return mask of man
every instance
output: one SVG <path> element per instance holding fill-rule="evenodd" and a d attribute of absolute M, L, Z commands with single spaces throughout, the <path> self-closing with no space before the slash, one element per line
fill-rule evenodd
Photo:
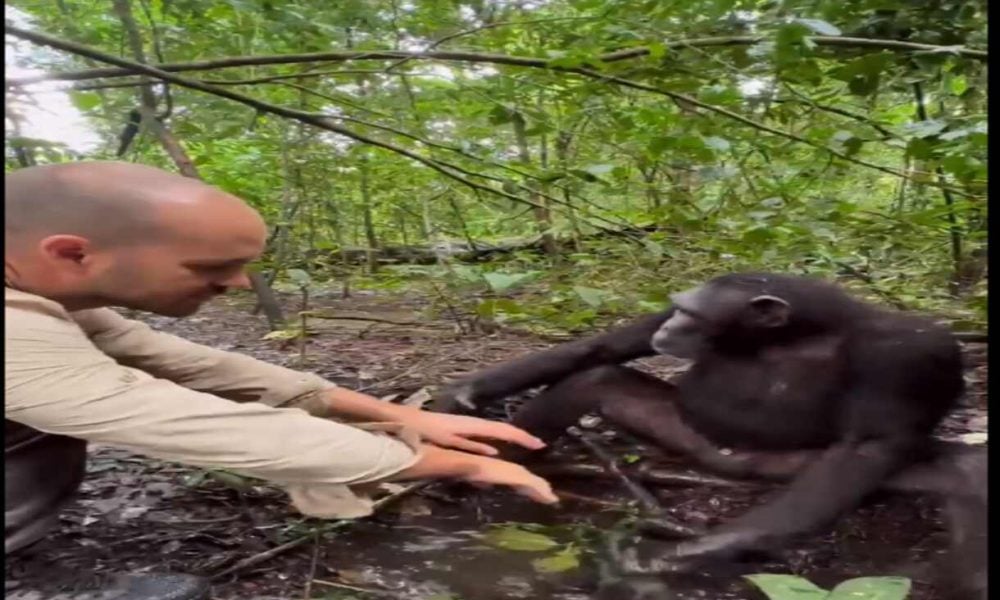
<path fill-rule="evenodd" d="M 520 466 L 486 456 L 497 451 L 474 438 L 499 440 L 539 449 L 543 442 L 510 425 L 468 417 L 430 413 L 386 402 L 333 385 L 322 378 L 181 340 L 120 316 L 112 305 L 180 318 L 196 312 L 203 303 L 233 287 L 249 287 L 245 266 L 262 254 L 268 232 L 260 216 L 240 199 L 201 182 L 144 166 L 114 162 L 85 162 L 27 168 L 5 175 L 5 273 L 6 277 L 5 380 L 5 553 L 16 552 L 42 538 L 57 521 L 58 511 L 75 493 L 83 476 L 87 442 L 128 448 L 152 457 L 202 467 L 220 468 L 282 484 L 299 512 L 316 517 L 354 517 L 369 514 L 372 506 L 363 493 L 373 482 L 446 477 L 481 485 L 506 485 L 543 504 L 557 502 L 548 484 Z M 206 597 L 205 581 L 185 575 L 128 575 L 87 595 L 61 595 L 57 598 L 100 598 L 110 600 L 183 600 Z M 351 426 L 342 421 L 381 423 L 376 426 Z M 39 598 L 37 589 L 22 597 Z"/>

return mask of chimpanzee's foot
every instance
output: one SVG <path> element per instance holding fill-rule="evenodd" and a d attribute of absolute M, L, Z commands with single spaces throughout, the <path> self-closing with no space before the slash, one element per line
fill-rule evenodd
<path fill-rule="evenodd" d="M 209 584 L 207 579 L 191 575 L 173 574 L 150 574 L 132 574 L 115 576 L 110 581 L 96 582 L 77 581 L 47 589 L 21 589 L 15 585 L 15 589 L 6 591 L 5 600 L 205 600 L 208 596 Z"/>
<path fill-rule="evenodd" d="M 758 535 L 752 532 L 737 530 L 733 531 L 719 531 L 673 542 L 646 539 L 637 541 L 621 537 L 609 539 L 607 551 L 620 573 L 628 575 L 684 574 L 696 573 L 712 567 L 732 566 L 743 559 L 759 559 L 772 558 L 771 554 Z"/>

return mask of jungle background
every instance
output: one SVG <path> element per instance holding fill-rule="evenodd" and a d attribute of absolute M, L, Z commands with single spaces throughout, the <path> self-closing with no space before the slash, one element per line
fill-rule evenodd
<path fill-rule="evenodd" d="M 933 314 L 967 335 L 969 398 L 951 433 L 986 437 L 984 340 L 987 323 L 987 22 L 985 2 L 866 0 L 536 0 L 385 0 L 330 2 L 321 0 L 13 0 L 6 3 L 5 168 L 93 158 L 130 160 L 197 177 L 244 198 L 264 215 L 272 228 L 267 253 L 255 268 L 253 294 L 238 294 L 183 322 L 152 318 L 153 324 L 199 341 L 312 371 L 387 399 L 423 403 L 445 378 L 662 308 L 671 293 L 727 271 L 753 269 L 826 276 L 883 305 Z M 320 597 L 323 564 L 341 562 L 335 594 L 392 594 L 401 584 L 389 577 L 352 580 L 337 547 L 368 547 L 292 517 L 272 490 L 223 474 L 196 473 L 98 449 L 89 493 L 54 543 L 54 556 L 98 570 L 140 562 L 152 547 L 169 564 L 202 560 L 200 570 L 220 576 L 219 597 L 246 598 L 249 590 Z M 818 564 L 847 556 L 848 568 L 825 577 L 908 571 L 870 546 L 877 533 L 864 534 L 864 550 L 842 546 L 859 528 L 849 524 L 780 570 L 824 574 Z M 932 508 L 893 505 L 876 518 L 888 548 L 933 555 L 932 533 L 906 525 Z M 52 126 L 54 101 L 64 103 L 88 132 L 87 144 L 71 144 Z M 679 493 L 676 506 L 702 506 L 708 496 L 721 514 L 746 505 L 702 490 Z M 150 514 L 181 529 L 177 534 L 136 533 Z M 514 583 L 496 597 L 567 597 Z M 577 558 L 572 542 L 550 547 L 532 537 L 568 564 Z M 161 479 L 160 493 L 136 482 L 139 475 Z M 462 593 L 453 573 L 450 587 L 420 594 Z M 577 493 L 587 511 L 603 502 Z"/>

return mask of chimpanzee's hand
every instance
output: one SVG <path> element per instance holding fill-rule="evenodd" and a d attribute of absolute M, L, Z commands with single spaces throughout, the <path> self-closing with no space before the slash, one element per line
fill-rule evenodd
<path fill-rule="evenodd" d="M 478 399 L 472 378 L 464 378 L 446 382 L 434 395 L 433 409 L 437 412 L 450 412 L 458 410 L 475 411 Z"/>
<path fill-rule="evenodd" d="M 615 546 L 609 550 L 617 561 L 622 572 L 629 574 L 651 574 L 690 573 L 711 562 L 727 560 L 745 552 L 763 550 L 763 536 L 758 531 L 742 530 L 720 531 L 689 540 L 672 543 L 648 540 L 644 540 L 625 548 L 625 540 L 614 540 Z"/>

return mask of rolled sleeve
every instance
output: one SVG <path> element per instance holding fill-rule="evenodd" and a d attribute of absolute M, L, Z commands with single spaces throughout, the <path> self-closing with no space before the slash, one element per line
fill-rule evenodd
<path fill-rule="evenodd" d="M 211 393 L 236 402 L 258 402 L 271 406 L 295 406 L 317 416 L 332 416 L 321 392 L 337 386 L 316 375 L 296 371 L 261 361 L 246 355 L 215 349 L 155 330 L 143 323 L 125 318 L 110 309 L 95 309 L 69 313 L 98 350 L 122 364 L 191 389 Z"/>

